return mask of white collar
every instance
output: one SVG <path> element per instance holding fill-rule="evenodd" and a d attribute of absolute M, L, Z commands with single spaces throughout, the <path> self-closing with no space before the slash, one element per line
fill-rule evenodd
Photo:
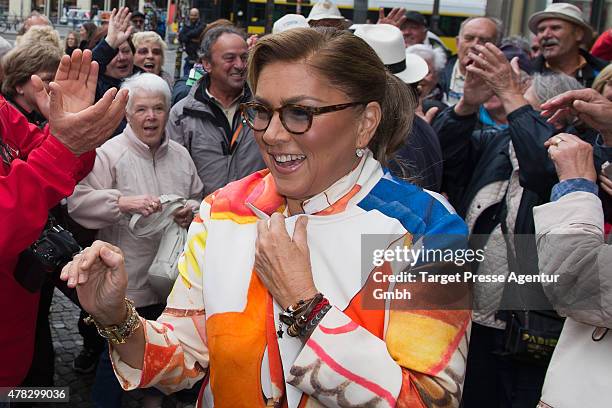
<path fill-rule="evenodd" d="M 347 194 L 357 185 L 363 186 L 375 173 L 381 171 L 381 166 L 379 162 L 373 158 L 372 152 L 367 148 L 366 151 L 356 168 L 343 177 L 338 180 L 324 191 L 306 200 L 302 204 L 302 208 L 305 214 L 315 214 L 324 210 L 330 207 Z"/>

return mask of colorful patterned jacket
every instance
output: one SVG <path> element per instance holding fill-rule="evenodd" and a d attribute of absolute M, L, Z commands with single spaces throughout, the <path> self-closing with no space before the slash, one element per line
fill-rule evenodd
<path fill-rule="evenodd" d="M 125 389 L 154 386 L 168 393 L 191 385 L 206 376 L 198 404 L 208 407 L 318 407 L 322 406 L 417 407 L 455 407 L 459 405 L 465 370 L 470 324 L 470 312 L 465 310 L 392 310 L 383 302 L 372 304 L 372 292 L 376 284 L 371 280 L 370 265 L 362 280 L 362 235 L 377 234 L 386 249 L 398 237 L 408 245 L 421 245 L 438 233 L 454 234 L 461 246 L 468 232 L 465 224 L 455 213 L 430 194 L 413 185 L 392 178 L 368 152 L 357 168 L 322 193 L 304 202 L 303 206 L 308 218 L 308 241 L 315 284 L 333 306 L 304 345 L 298 338 L 277 335 L 279 309 L 253 270 L 257 219 L 247 203 L 268 214 L 285 211 L 285 200 L 276 193 L 274 181 L 267 169 L 226 186 L 203 201 L 199 216 L 190 227 L 189 238 L 180 266 L 180 275 L 168 300 L 168 307 L 157 322 L 145 321 L 146 347 L 142 371 L 135 369 L 121 361 L 116 350 L 111 352 L 117 376 Z M 297 215 L 286 217 L 287 232 L 292 235 Z M 425 289 L 418 284 L 411 288 L 416 291 Z M 380 267 L 389 272 L 389 263 Z M 371 307 L 364 307 L 368 296 Z"/>

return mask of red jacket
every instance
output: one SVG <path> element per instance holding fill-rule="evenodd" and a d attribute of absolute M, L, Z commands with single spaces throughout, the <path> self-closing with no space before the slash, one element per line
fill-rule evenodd
<path fill-rule="evenodd" d="M 597 57 L 608 61 L 612 61 L 612 29 L 608 29 L 598 37 L 591 50 L 591 54 Z"/>
<path fill-rule="evenodd" d="M 48 127 L 41 131 L 0 96 L 0 138 L 14 154 L 10 165 L 0 161 L 0 386 L 18 386 L 25 376 L 31 363 L 34 341 L 35 327 L 39 295 L 30 293 L 19 285 L 13 277 L 18 255 L 38 238 L 47 220 L 48 210 L 58 204 L 61 199 L 71 194 L 77 182 L 91 170 L 95 159 L 95 151 L 77 157 L 49 133 Z"/>

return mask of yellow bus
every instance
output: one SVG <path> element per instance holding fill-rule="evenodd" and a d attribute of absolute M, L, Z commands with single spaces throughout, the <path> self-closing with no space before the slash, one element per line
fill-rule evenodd
<path fill-rule="evenodd" d="M 454 52 L 456 48 L 455 41 L 461 22 L 468 17 L 485 15 L 486 0 L 440 0 L 440 12 L 439 29 L 443 42 Z M 250 34 L 263 34 L 266 20 L 265 8 L 267 0 L 233 0 L 230 15 L 225 16 L 246 28 Z M 375 23 L 378 18 L 379 8 L 384 8 L 387 14 L 393 7 L 402 7 L 408 10 L 420 11 L 429 21 L 431 17 L 433 5 L 433 0 L 415 0 L 411 1 L 393 0 L 368 0 L 368 22 Z M 299 7 L 302 15 L 307 16 L 316 0 L 304 0 L 299 3 L 295 0 L 275 0 L 273 22 L 287 13 L 296 13 Z M 353 20 L 353 0 L 336 0 L 335 3 L 339 8 L 344 17 Z"/>

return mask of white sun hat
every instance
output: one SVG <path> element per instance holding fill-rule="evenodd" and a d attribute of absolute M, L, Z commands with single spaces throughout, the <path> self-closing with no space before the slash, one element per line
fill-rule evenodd
<path fill-rule="evenodd" d="M 297 14 L 286 14 L 275 22 L 273 26 L 272 33 L 274 34 L 282 32 L 291 29 L 296 28 L 309 27 L 308 23 L 305 17 L 301 15 Z"/>
<path fill-rule="evenodd" d="M 426 60 L 415 54 L 406 54 L 402 32 L 397 27 L 387 24 L 365 24 L 357 27 L 354 34 L 364 40 L 376 53 L 388 69 L 396 76 L 406 83 L 410 84 L 418 82 L 428 74 L 429 69 Z"/>
<path fill-rule="evenodd" d="M 307 21 L 315 20 L 314 21 L 325 19 L 344 19 L 338 8 L 332 1 L 328 0 L 320 0 L 313 6 L 308 16 Z"/>

